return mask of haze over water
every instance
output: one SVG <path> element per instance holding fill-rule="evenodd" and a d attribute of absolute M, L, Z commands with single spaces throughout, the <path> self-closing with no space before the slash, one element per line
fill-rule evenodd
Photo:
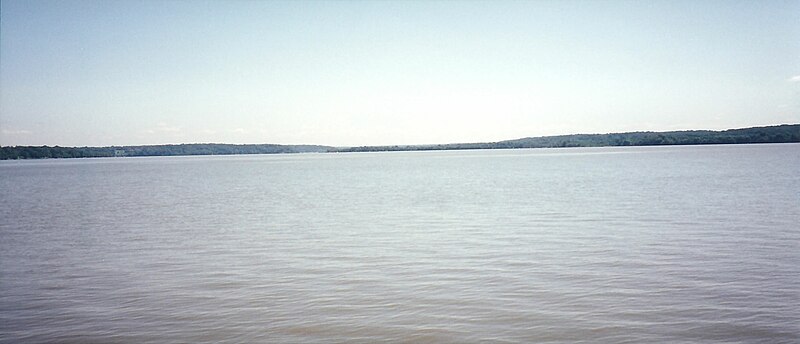
<path fill-rule="evenodd" d="M 0 342 L 117 342 L 124 343 L 227 342 L 329 343 L 334 342 L 658 342 L 793 343 L 800 339 L 800 144 L 755 145 L 273 155 L 0 161 Z"/>

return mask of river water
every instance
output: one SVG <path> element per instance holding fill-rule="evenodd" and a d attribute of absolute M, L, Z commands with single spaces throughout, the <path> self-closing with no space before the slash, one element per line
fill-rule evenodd
<path fill-rule="evenodd" d="M 0 162 L 0 342 L 95 343 L 333 343 L 409 342 L 588 343 L 697 342 L 800 343 L 800 144 L 765 145 L 596 148 L 79 159 Z"/>

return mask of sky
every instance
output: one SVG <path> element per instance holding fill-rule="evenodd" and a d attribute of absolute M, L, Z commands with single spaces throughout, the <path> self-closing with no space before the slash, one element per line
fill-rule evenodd
<path fill-rule="evenodd" d="M 480 142 L 559 134 L 735 128 L 800 122 L 800 0 L 788 1 L 427 1 L 29 1 L 3 0 L 0 6 L 0 145 L 96 146 L 183 143 L 248 143 L 321 144 L 339 146 Z"/>

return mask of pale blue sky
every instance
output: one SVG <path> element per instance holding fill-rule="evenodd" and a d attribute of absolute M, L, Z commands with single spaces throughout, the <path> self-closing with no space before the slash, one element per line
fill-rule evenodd
<path fill-rule="evenodd" d="M 207 142 L 242 143 L 300 143 L 342 145 L 410 144 L 489 141 L 541 135 L 649 130 L 716 129 L 800 122 L 800 1 L 413 1 L 320 1 L 5 1 L 0 9 L 0 145 L 114 145 Z"/>

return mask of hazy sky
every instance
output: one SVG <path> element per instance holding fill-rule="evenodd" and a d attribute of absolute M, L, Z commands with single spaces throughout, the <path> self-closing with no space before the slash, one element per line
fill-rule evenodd
<path fill-rule="evenodd" d="M 245 143 L 302 143 L 340 145 L 410 144 L 488 141 L 554 134 L 686 129 L 718 129 L 800 122 L 800 1 L 441 1 L 321 1 L 3 1 L 0 10 L 0 145 L 117 145 L 204 142 Z"/>

